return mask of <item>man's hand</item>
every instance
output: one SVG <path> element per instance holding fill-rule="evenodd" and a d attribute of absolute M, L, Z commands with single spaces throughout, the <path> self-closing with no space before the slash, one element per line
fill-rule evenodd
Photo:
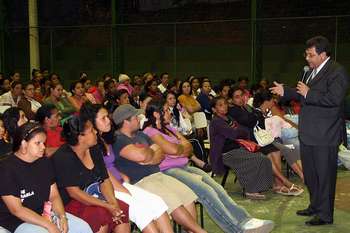
<path fill-rule="evenodd" d="M 299 93 L 301 95 L 305 98 L 306 98 L 306 96 L 310 88 L 304 83 L 300 81 L 299 81 L 296 88 L 297 89 L 297 93 Z"/>
<path fill-rule="evenodd" d="M 283 84 L 278 83 L 275 81 L 273 82 L 275 86 L 268 89 L 274 94 L 278 94 L 276 95 L 282 96 L 284 95 L 284 91 Z"/>

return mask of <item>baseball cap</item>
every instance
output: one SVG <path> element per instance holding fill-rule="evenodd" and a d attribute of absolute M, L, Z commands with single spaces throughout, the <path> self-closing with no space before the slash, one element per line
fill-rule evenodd
<path fill-rule="evenodd" d="M 116 108 L 114 112 L 113 113 L 112 118 L 115 124 L 117 125 L 121 123 L 125 120 L 133 116 L 138 116 L 136 115 L 144 114 L 144 110 L 142 109 L 137 109 L 131 105 L 129 104 L 123 104 Z"/>

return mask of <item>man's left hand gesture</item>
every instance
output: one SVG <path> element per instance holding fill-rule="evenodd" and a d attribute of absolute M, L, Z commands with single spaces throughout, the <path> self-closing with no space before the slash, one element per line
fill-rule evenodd
<path fill-rule="evenodd" d="M 296 88 L 297 89 L 297 93 L 299 93 L 301 95 L 305 98 L 306 98 L 306 96 L 310 88 L 304 83 L 300 81 L 299 81 Z"/>

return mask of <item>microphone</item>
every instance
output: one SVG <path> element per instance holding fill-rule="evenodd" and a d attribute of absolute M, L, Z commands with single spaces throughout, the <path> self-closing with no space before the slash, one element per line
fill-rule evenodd
<path fill-rule="evenodd" d="M 304 65 L 303 70 L 302 82 L 305 83 L 305 80 L 304 80 L 306 76 L 306 73 L 310 70 L 309 66 L 305 66 Z"/>

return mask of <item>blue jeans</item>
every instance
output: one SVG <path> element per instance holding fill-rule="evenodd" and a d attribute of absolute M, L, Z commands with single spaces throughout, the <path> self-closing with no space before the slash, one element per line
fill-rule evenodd
<path fill-rule="evenodd" d="M 68 220 L 68 233 L 93 233 L 89 225 L 83 220 L 71 214 L 67 213 L 66 213 Z M 36 225 L 28 223 L 23 223 L 17 227 L 14 233 L 48 233 L 47 229 L 43 227 Z M 9 231 L 5 230 L 2 231 L 3 228 L 0 227 L 0 233 L 10 233 Z"/>
<path fill-rule="evenodd" d="M 199 197 L 198 201 L 203 204 L 210 216 L 220 227 L 224 232 L 237 233 L 243 232 L 241 226 L 245 224 L 251 217 L 244 209 L 236 204 L 227 193 L 225 189 L 206 173 L 198 168 L 190 166 L 188 166 L 181 168 L 172 168 L 162 172 L 177 179 L 185 184 L 192 189 L 192 191 Z"/>

